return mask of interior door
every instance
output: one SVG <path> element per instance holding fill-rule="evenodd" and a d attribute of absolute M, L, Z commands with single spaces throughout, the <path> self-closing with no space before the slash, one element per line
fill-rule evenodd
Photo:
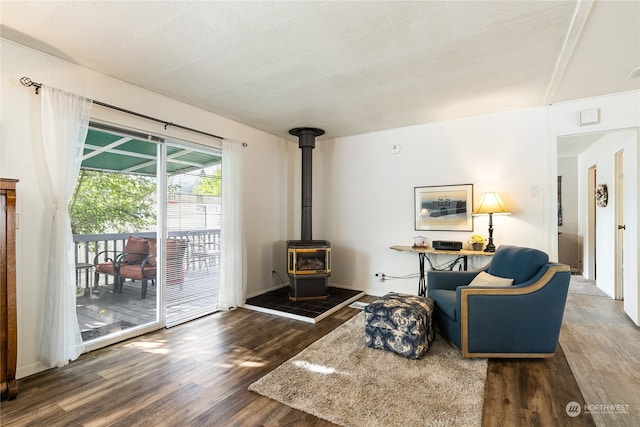
<path fill-rule="evenodd" d="M 587 219 L 587 247 L 588 249 L 586 254 L 588 271 L 588 278 L 592 280 L 597 280 L 596 261 L 596 204 L 595 197 L 596 179 L 597 171 L 595 165 L 588 169 L 588 175 L 587 180 L 588 184 L 587 195 Z"/>
<path fill-rule="evenodd" d="M 616 221 L 615 248 L 615 282 L 614 284 L 615 300 L 624 300 L 624 236 L 626 228 L 625 224 L 624 213 L 624 150 L 620 150 L 615 155 L 615 196 L 614 205 Z"/>

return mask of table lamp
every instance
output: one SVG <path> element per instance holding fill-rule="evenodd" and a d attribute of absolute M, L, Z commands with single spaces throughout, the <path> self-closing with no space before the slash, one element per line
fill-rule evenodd
<path fill-rule="evenodd" d="M 475 216 L 482 215 L 489 215 L 489 236 L 488 243 L 483 252 L 495 252 L 495 247 L 493 241 L 493 228 L 492 217 L 494 214 L 499 215 L 507 215 L 511 213 L 506 207 L 496 192 L 487 192 L 482 194 L 479 204 L 472 214 Z"/>

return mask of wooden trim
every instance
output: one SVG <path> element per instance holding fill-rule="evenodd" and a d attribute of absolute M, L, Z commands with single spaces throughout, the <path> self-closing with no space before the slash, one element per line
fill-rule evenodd
<path fill-rule="evenodd" d="M 466 358 L 511 358 L 509 359 L 518 358 L 549 358 L 553 357 L 555 353 L 471 353 L 467 351 L 462 351 L 461 355 Z"/>
<path fill-rule="evenodd" d="M 0 190 L 15 190 L 16 188 L 16 183 L 20 180 L 14 179 L 12 179 L 0 178 Z"/>
<path fill-rule="evenodd" d="M 3 265 L 0 281 L 0 328 L 2 328 L 0 335 L 2 339 L 0 343 L 0 391 L 2 398 L 13 399 L 17 396 L 18 386 L 15 378 L 17 365 L 17 313 L 16 288 L 16 184 L 19 180 L 2 178 L 0 182 L 0 195 L 2 199 L 2 209 L 0 223 L 2 229 L 2 240 L 0 244 L 0 251 L 1 257 L 0 261 Z"/>
<path fill-rule="evenodd" d="M 469 256 L 475 256 L 492 257 L 496 253 L 470 250 L 466 249 L 462 249 L 458 251 L 446 250 L 438 250 L 431 247 L 401 246 L 403 245 L 392 245 L 390 249 L 402 252 L 410 252 L 430 254 L 452 255 Z"/>
<path fill-rule="evenodd" d="M 468 297 L 471 295 L 526 295 L 537 291 L 548 284 L 552 277 L 557 273 L 570 271 L 570 266 L 563 264 L 555 264 L 550 266 L 543 276 L 531 285 L 524 287 L 492 288 L 468 287 L 461 289 L 461 311 L 460 315 L 461 329 L 461 353 L 463 357 L 479 357 L 484 358 L 488 357 L 505 358 L 513 358 L 517 357 L 524 358 L 529 358 L 552 357 L 553 353 L 550 354 L 544 353 L 473 353 L 468 351 L 469 332 Z"/>

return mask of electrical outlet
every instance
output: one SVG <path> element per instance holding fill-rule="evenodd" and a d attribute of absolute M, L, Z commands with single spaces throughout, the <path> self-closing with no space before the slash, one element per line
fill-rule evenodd
<path fill-rule="evenodd" d="M 276 271 L 274 270 L 271 271 L 271 276 L 274 277 L 276 276 Z"/>
<path fill-rule="evenodd" d="M 384 282 L 385 280 L 385 274 L 383 272 L 379 272 L 374 275 L 378 278 L 378 279 L 380 282 Z"/>

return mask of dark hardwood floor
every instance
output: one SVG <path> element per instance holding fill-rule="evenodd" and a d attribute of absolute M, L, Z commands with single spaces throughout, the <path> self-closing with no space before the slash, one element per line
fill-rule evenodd
<path fill-rule="evenodd" d="M 0 408 L 0 424 L 4 426 L 135 426 L 327 426 L 332 424 L 248 391 L 250 384 L 360 311 L 346 307 L 315 325 L 272 315 L 243 309 L 211 315 L 170 329 L 166 329 L 89 353 L 64 368 L 53 369 L 19 380 L 19 394 L 16 400 L 2 402 Z M 483 420 L 483 426 L 594 426 L 591 416 L 582 414 L 572 419 L 565 413 L 565 406 L 570 401 L 584 402 L 562 352 L 559 347 L 554 358 L 535 361 L 509 360 L 489 361 Z"/>

